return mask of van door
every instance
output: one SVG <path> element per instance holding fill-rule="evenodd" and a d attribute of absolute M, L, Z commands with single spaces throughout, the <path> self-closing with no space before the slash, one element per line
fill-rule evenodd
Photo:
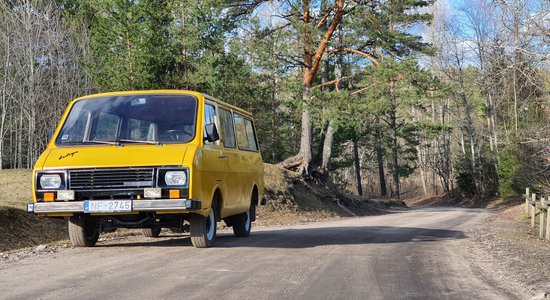
<path fill-rule="evenodd" d="M 210 142 L 205 139 L 202 151 L 202 172 L 200 180 L 200 184 L 206 196 L 210 195 L 216 186 L 222 190 L 222 194 L 225 188 L 223 172 L 226 167 L 225 165 L 226 161 L 222 159 L 223 153 L 222 148 L 219 141 Z M 205 103 L 204 108 L 204 126 L 211 124 L 215 124 L 218 129 L 219 127 L 216 118 L 216 106 L 212 103 Z M 206 202 L 208 202 L 212 199 L 202 199 Z M 206 132 L 203 127 L 204 137 L 206 137 Z"/>
<path fill-rule="evenodd" d="M 237 148 L 233 120 L 233 116 L 231 110 L 218 105 L 218 118 L 220 125 L 221 142 L 224 148 L 223 154 L 229 162 L 227 173 L 226 183 L 227 187 L 226 192 L 227 197 L 231 204 L 235 206 L 232 214 L 241 213 L 245 211 L 242 207 L 243 197 L 242 190 L 246 183 L 242 175 L 243 168 L 240 153 Z"/>
<path fill-rule="evenodd" d="M 209 142 L 205 140 L 202 152 L 203 166 L 203 172 L 201 180 L 201 184 L 204 189 L 211 190 L 216 186 L 220 188 L 222 195 L 221 217 L 224 217 L 239 213 L 237 203 L 237 199 L 232 195 L 234 192 L 234 187 L 229 184 L 230 173 L 232 161 L 222 146 L 220 140 L 213 142 Z M 214 102 L 206 101 L 204 108 L 204 126 L 214 123 L 219 133 L 221 128 L 218 116 L 218 111 L 217 106 Z"/>
<path fill-rule="evenodd" d="M 259 154 L 259 148 L 256 138 L 252 119 L 236 112 L 234 112 L 234 120 L 237 143 L 239 151 L 240 178 L 241 182 L 240 187 L 241 201 L 238 206 L 241 208 L 248 208 L 251 198 L 252 187 L 258 175 L 258 166 L 262 166 L 261 157 Z"/>

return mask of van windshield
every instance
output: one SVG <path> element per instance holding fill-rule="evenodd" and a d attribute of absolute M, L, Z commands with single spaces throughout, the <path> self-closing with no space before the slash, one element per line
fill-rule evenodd
<path fill-rule="evenodd" d="M 121 96 L 103 97 L 81 100 L 74 104 L 56 140 L 56 145 L 113 144 L 122 144 L 126 143 L 141 144 L 187 143 L 195 137 L 195 132 L 197 108 L 197 99 L 190 95 L 125 95 Z"/>

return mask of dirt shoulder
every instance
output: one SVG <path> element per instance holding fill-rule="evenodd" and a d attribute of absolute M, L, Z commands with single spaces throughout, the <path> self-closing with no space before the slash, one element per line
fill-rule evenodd
<path fill-rule="evenodd" d="M 538 227 L 534 230 L 530 228 L 529 222 L 523 215 L 523 205 L 515 205 L 510 207 L 497 209 L 490 209 L 491 213 L 469 229 L 465 233 L 471 241 L 467 246 L 465 255 L 469 260 L 473 260 L 479 271 L 483 273 L 497 281 L 504 281 L 511 289 L 522 290 L 531 297 L 545 293 L 550 293 L 550 242 L 538 238 Z"/>
<path fill-rule="evenodd" d="M 532 229 L 524 211 L 524 204 L 521 198 L 504 199 L 496 197 L 486 197 L 464 198 L 454 195 L 445 195 L 437 197 L 422 197 L 406 200 L 407 205 L 414 206 L 445 206 L 489 209 L 490 213 L 477 224 L 473 226 L 465 233 L 471 240 L 465 255 L 476 262 L 479 267 L 479 271 L 485 273 L 496 280 L 509 280 L 506 284 L 515 285 L 516 290 L 524 290 L 526 294 L 534 296 L 544 293 L 550 293 L 550 241 L 543 240 L 538 238 L 539 233 L 538 218 L 536 228 Z"/>

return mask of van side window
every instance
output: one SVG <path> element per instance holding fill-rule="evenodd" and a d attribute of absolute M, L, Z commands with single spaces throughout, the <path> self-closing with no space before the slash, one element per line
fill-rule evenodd
<path fill-rule="evenodd" d="M 225 109 L 220 108 L 219 111 L 220 120 L 220 124 L 222 136 L 224 147 L 232 148 L 236 148 L 235 136 L 233 122 L 233 118 L 231 112 Z"/>
<path fill-rule="evenodd" d="M 211 124 L 216 124 L 215 120 L 216 118 L 216 111 L 214 106 L 209 104 L 205 104 L 204 109 L 204 125 Z M 206 144 L 213 145 L 217 145 L 218 141 L 213 142 L 209 142 L 206 140 L 203 142 Z M 204 131 L 204 138 L 206 138 L 206 131 Z"/>
<path fill-rule="evenodd" d="M 239 148 L 240 149 L 252 151 L 258 151 L 258 146 L 256 140 L 255 133 L 253 125 L 252 120 L 249 119 L 239 114 L 234 113 L 235 126 L 236 130 L 237 140 Z"/>

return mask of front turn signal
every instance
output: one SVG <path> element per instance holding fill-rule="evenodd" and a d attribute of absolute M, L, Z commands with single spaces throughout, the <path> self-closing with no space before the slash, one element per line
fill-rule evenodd
<path fill-rule="evenodd" d="M 170 199 L 179 199 L 180 197 L 180 190 L 176 189 L 173 189 L 169 190 L 169 195 Z"/>
<path fill-rule="evenodd" d="M 50 192 L 48 193 L 44 193 L 44 201 L 51 202 L 55 200 L 55 194 Z"/>

